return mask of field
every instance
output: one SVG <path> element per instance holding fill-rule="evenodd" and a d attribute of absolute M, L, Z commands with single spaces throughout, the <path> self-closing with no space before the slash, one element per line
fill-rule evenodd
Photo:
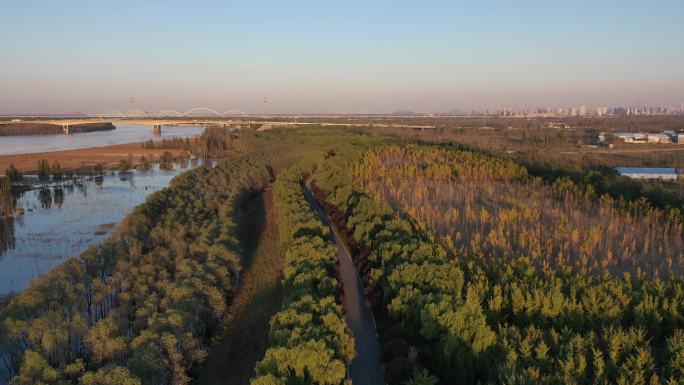
<path fill-rule="evenodd" d="M 0 169 L 2 173 L 12 164 L 24 173 L 32 173 L 36 171 L 39 160 L 47 160 L 49 164 L 53 164 L 55 161 L 59 162 L 63 169 L 77 169 L 83 166 L 92 166 L 97 164 L 101 164 L 107 166 L 114 166 L 121 160 L 128 160 L 130 155 L 136 163 L 143 155 L 149 160 L 158 160 L 165 151 L 170 151 L 176 156 L 187 153 L 183 150 L 171 149 L 167 150 L 163 149 L 147 149 L 143 148 L 141 142 L 103 147 L 90 148 L 42 153 L 25 154 L 15 155 L 0 155 Z"/>

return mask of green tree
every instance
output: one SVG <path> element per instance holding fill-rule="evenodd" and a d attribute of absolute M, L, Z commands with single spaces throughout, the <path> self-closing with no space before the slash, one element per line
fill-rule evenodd
<path fill-rule="evenodd" d="M 428 370 L 424 369 L 416 369 L 413 373 L 409 380 L 405 382 L 405 385 L 437 385 L 439 381 L 438 378 L 430 374 Z"/>
<path fill-rule="evenodd" d="M 49 164 L 47 160 L 39 160 L 37 168 L 37 174 L 39 179 L 41 183 L 45 184 L 49 181 L 50 175 L 50 168 Z"/>
<path fill-rule="evenodd" d="M 52 175 L 53 181 L 58 182 L 60 182 L 63 178 L 64 174 L 58 161 L 55 160 L 52 165 L 50 169 Z"/>
<path fill-rule="evenodd" d="M 110 366 L 100 369 L 95 372 L 88 372 L 83 375 L 79 381 L 79 385 L 140 385 L 142 384 L 141 380 L 132 375 L 126 368 Z"/>
<path fill-rule="evenodd" d="M 149 160 L 143 155 L 140 160 L 140 170 L 145 172 L 149 171 L 152 167 L 152 166 Z"/>
<path fill-rule="evenodd" d="M 13 215 L 15 210 L 15 206 L 14 199 L 12 191 L 12 183 L 9 177 L 4 177 L 0 182 L 0 217 L 9 216 Z"/>
<path fill-rule="evenodd" d="M 21 181 L 23 177 L 22 173 L 13 165 L 15 164 L 10 164 L 8 168 L 6 169 L 5 176 L 10 179 L 13 183 L 16 183 Z"/>
<path fill-rule="evenodd" d="M 121 174 L 129 173 L 132 169 L 132 165 L 130 161 L 128 160 L 123 159 L 119 161 L 118 166 L 118 172 Z"/>
<path fill-rule="evenodd" d="M 165 151 L 160 157 L 159 161 L 159 165 L 160 169 L 165 170 L 172 170 L 173 168 L 173 163 L 175 159 L 172 153 L 168 151 Z"/>
<path fill-rule="evenodd" d="M 60 378 L 59 372 L 49 364 L 45 358 L 39 353 L 32 350 L 27 350 L 24 354 L 21 363 L 21 369 L 19 375 L 18 375 L 12 379 L 12 385 L 57 385 Z"/>
<path fill-rule="evenodd" d="M 126 346 L 123 336 L 117 336 L 117 332 L 115 322 L 111 318 L 107 318 L 95 324 L 89 331 L 85 338 L 85 342 L 92 352 L 92 356 L 95 363 L 99 364 L 106 361 L 115 359 L 118 355 L 122 354 Z"/>

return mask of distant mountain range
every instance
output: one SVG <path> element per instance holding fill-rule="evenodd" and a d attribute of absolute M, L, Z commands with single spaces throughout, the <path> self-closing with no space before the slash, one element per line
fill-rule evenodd
<path fill-rule="evenodd" d="M 403 110 L 392 112 L 391 115 L 400 116 L 415 116 L 424 115 L 423 113 L 413 112 L 415 111 Z"/>
<path fill-rule="evenodd" d="M 466 113 L 461 110 L 457 108 L 456 108 L 447 112 L 448 115 L 466 115 Z"/>

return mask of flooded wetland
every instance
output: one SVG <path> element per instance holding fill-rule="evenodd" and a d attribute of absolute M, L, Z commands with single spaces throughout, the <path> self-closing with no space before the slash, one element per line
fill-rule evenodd
<path fill-rule="evenodd" d="M 166 187 L 176 175 L 199 164 L 198 159 L 162 169 L 156 164 L 149 172 L 133 171 L 122 174 L 110 172 L 103 176 L 82 178 L 46 186 L 36 185 L 16 196 L 16 204 L 20 212 L 12 217 L 0 218 L 0 297 L 23 290 L 32 279 L 58 265 L 70 257 L 77 256 L 91 246 L 101 241 L 109 235 L 120 221 L 136 206 L 144 202 L 149 195 Z M 151 139 L 158 140 L 199 136 L 205 128 L 199 126 L 165 127 L 161 135 L 153 135 L 151 127 L 127 124 L 119 124 L 115 130 L 66 135 L 26 136 L 12 136 L 0 138 L 0 154 L 34 154 L 38 152 L 72 150 L 129 143 L 138 143 Z"/>
<path fill-rule="evenodd" d="M 136 206 L 144 202 L 147 196 L 168 186 L 172 178 L 185 170 L 179 165 L 174 165 L 174 170 L 160 170 L 158 166 L 148 172 L 135 171 L 124 175 L 111 174 L 24 192 L 17 200 L 18 206 L 23 208 L 25 214 L 3 219 L 0 223 L 0 296 L 24 289 L 29 281 L 72 256 L 77 256 L 91 246 L 106 238 L 121 220 Z M 192 163 L 186 167 L 192 167 Z"/>

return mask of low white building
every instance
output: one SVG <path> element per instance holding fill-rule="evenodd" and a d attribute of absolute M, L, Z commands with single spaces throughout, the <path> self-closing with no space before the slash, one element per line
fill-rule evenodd
<path fill-rule="evenodd" d="M 613 135 L 621 139 L 626 143 L 647 143 L 648 141 L 648 135 L 644 133 L 617 133 Z"/>
<path fill-rule="evenodd" d="M 661 144 L 668 143 L 672 143 L 672 140 L 670 136 L 666 134 L 648 134 L 647 139 L 649 143 L 657 143 Z"/>
<path fill-rule="evenodd" d="M 646 180 L 653 180 L 676 181 L 677 177 L 676 168 L 653 168 L 631 167 L 616 167 L 615 169 L 620 175 L 629 177 L 633 179 Z"/>
<path fill-rule="evenodd" d="M 679 136 L 673 132 L 666 131 L 661 133 L 616 133 L 612 135 L 622 140 L 626 143 L 638 143 L 661 144 L 669 144 L 675 142 L 679 142 Z M 599 136 L 599 142 L 602 135 L 605 137 L 602 132 Z"/>

